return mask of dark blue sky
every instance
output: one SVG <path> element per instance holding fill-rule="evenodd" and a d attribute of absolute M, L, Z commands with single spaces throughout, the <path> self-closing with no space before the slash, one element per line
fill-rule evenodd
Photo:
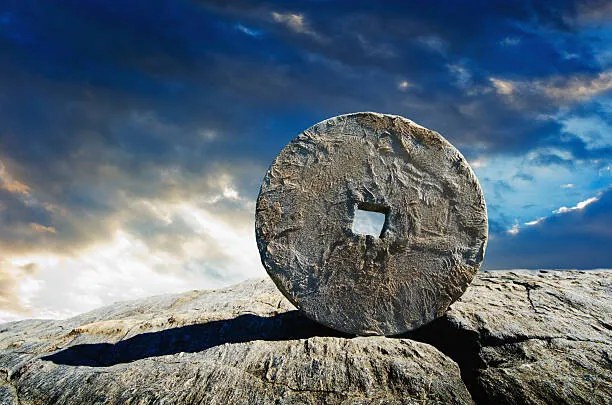
<path fill-rule="evenodd" d="M 56 1 L 0 0 L 0 275 L 0 310 L 59 315 L 75 310 L 77 301 L 89 296 L 90 308 L 124 296 L 115 292 L 119 284 L 128 296 L 184 288 L 204 288 L 264 274 L 257 257 L 252 229 L 253 204 L 267 166 L 284 145 L 300 131 L 330 116 L 357 111 L 375 111 L 402 115 L 439 132 L 461 150 L 476 171 L 485 192 L 490 218 L 490 241 L 485 263 L 486 268 L 591 268 L 612 266 L 612 158 L 612 7 L 608 1 L 404 2 L 314 1 L 275 2 L 239 1 Z M 74 295 L 59 301 L 52 299 L 51 289 L 64 284 Z M 125 287 L 145 279 L 149 282 L 139 289 Z"/>

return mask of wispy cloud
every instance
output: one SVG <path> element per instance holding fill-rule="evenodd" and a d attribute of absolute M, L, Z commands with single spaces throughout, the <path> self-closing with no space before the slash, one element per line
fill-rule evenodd
<path fill-rule="evenodd" d="M 30 187 L 27 185 L 14 179 L 8 172 L 4 164 L 0 160 L 0 188 L 2 188 L 10 193 L 17 194 L 24 196 L 28 196 L 30 193 Z"/>
<path fill-rule="evenodd" d="M 540 90 L 550 98 L 561 101 L 578 101 L 588 99 L 596 95 L 612 89 L 612 72 L 608 71 L 599 74 L 593 77 L 583 76 L 579 76 L 555 78 L 551 80 L 543 82 L 538 81 L 534 82 L 535 87 Z"/>
<path fill-rule="evenodd" d="M 56 233 L 56 229 L 54 227 L 50 226 L 46 226 L 36 223 L 30 223 L 29 225 L 31 229 L 35 232 L 40 233 L 49 233 L 54 234 Z"/>
<path fill-rule="evenodd" d="M 587 100 L 597 95 L 608 91 L 612 89 L 612 72 L 606 71 L 593 76 L 583 75 L 561 76 L 554 76 L 546 79 L 530 80 L 510 80 L 492 77 L 489 79 L 497 94 L 511 98 L 511 100 L 518 103 L 521 97 L 540 96 L 563 105 L 574 102 Z"/>
<path fill-rule="evenodd" d="M 427 36 L 423 36 L 417 37 L 417 41 L 419 42 L 431 50 L 442 54 L 446 51 L 447 45 L 445 41 L 439 37 L 434 35 Z"/>
<path fill-rule="evenodd" d="M 515 46 L 519 44 L 520 44 L 521 41 L 520 38 L 516 37 L 504 37 L 500 42 L 501 45 L 506 46 Z"/>
<path fill-rule="evenodd" d="M 562 214 L 570 212 L 579 210 L 583 210 L 585 208 L 589 205 L 595 202 L 600 198 L 597 197 L 591 197 L 579 202 L 575 205 L 571 207 L 569 207 L 563 206 L 559 208 L 554 210 L 553 213 L 558 214 Z"/>
<path fill-rule="evenodd" d="M 534 220 L 523 223 L 527 226 L 532 226 L 536 225 L 540 223 L 547 218 L 545 217 L 541 217 Z"/>
<path fill-rule="evenodd" d="M 262 31 L 247 27 L 239 23 L 238 23 L 233 26 L 237 29 L 237 30 L 249 36 L 254 37 L 256 38 L 262 36 Z"/>
<path fill-rule="evenodd" d="M 291 31 L 295 33 L 307 35 L 317 39 L 322 37 L 312 29 L 308 23 L 304 15 L 300 13 L 282 12 L 277 12 L 275 11 L 271 13 L 273 21 L 283 25 Z"/>

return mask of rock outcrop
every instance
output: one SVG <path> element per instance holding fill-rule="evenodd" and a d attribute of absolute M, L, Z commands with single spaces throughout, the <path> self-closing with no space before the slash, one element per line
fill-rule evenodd
<path fill-rule="evenodd" d="M 476 402 L 502 404 L 576 404 L 612 404 L 612 271 L 575 272 L 557 271 L 544 272 L 517 271 L 513 272 L 480 272 L 462 298 L 451 307 L 445 316 L 418 330 L 412 337 L 432 344 L 458 362 L 462 369 L 462 375 Z"/>
<path fill-rule="evenodd" d="M 87 403 L 207 403 L 215 404 L 390 403 L 610 403 L 612 396 L 612 272 L 480 272 L 465 294 L 441 318 L 409 334 L 398 337 L 353 337 L 337 333 L 302 316 L 276 289 L 270 280 L 248 281 L 226 289 L 188 292 L 114 304 L 67 320 L 27 320 L 0 325 L 0 404 Z"/>

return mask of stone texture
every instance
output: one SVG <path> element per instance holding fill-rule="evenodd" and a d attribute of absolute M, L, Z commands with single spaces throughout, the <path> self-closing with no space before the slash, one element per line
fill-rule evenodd
<path fill-rule="evenodd" d="M 612 404 L 612 275 L 610 271 L 576 272 L 563 271 L 541 272 L 517 271 L 480 273 L 466 292 L 443 317 L 415 332 L 411 337 L 431 343 L 452 357 L 461 365 L 463 377 L 476 401 L 482 403 L 511 404 Z"/>
<path fill-rule="evenodd" d="M 453 304 L 445 316 L 403 337 L 348 337 L 309 320 L 294 309 L 269 280 L 249 281 L 226 289 L 161 296 L 117 304 L 66 320 L 28 320 L 0 325 L 0 404 L 180 403 L 241 404 L 354 404 L 471 403 L 470 393 L 477 403 L 523 403 L 528 404 L 561 403 L 608 404 L 612 396 L 612 326 L 612 272 L 502 272 L 480 273 L 462 298 Z"/>
<path fill-rule="evenodd" d="M 487 235 L 487 219 L 484 199 L 476 177 L 461 154 L 439 134 L 398 116 L 369 113 L 356 113 L 328 119 L 304 131 L 282 150 L 265 176 L 257 203 L 256 218 L 256 235 L 263 264 L 278 287 L 289 300 L 311 318 L 340 331 L 362 335 L 392 335 L 414 329 L 442 315 L 449 305 L 464 292 L 483 260 Z M 385 224 L 380 237 L 356 234 L 352 230 L 354 214 L 357 208 L 385 213 Z"/>
<path fill-rule="evenodd" d="M 381 337 L 347 338 L 306 318 L 293 308 L 269 280 L 246 282 L 227 289 L 159 297 L 118 304 L 63 321 L 33 320 L 0 325 L 0 398 L 4 403 L 35 404 L 59 403 L 68 404 L 180 403 L 185 404 L 391 404 L 444 403 L 467 404 L 472 402 L 455 363 L 432 346 L 407 339 L 389 339 Z"/>

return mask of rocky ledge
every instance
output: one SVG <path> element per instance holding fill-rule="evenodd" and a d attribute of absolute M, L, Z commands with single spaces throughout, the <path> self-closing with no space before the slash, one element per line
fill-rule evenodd
<path fill-rule="evenodd" d="M 353 337 L 340 334 L 304 318 L 276 289 L 270 280 L 249 281 L 221 290 L 188 292 L 119 303 L 66 320 L 27 320 L 0 325 L 0 404 L 88 403 L 334 404 L 397 403 L 567 403 L 604 404 L 612 402 L 612 271 L 564 272 L 500 271 L 479 273 L 465 295 L 449 309 L 445 316 L 408 335 L 396 337 Z"/>

